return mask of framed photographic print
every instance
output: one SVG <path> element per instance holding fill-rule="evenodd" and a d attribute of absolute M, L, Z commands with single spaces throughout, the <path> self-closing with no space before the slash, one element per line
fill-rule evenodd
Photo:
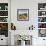
<path fill-rule="evenodd" d="M 29 9 L 17 9 L 17 20 L 20 21 L 29 21 Z"/>

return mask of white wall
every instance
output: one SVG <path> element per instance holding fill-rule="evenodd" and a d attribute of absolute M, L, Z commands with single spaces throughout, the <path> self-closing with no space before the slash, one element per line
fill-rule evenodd
<path fill-rule="evenodd" d="M 30 26 L 33 24 L 36 26 L 35 21 L 37 24 L 37 2 L 28 0 L 12 0 L 11 3 L 11 17 L 12 15 L 11 19 L 12 21 L 10 22 L 13 22 L 16 26 L 17 30 L 27 30 L 29 27 Z M 17 9 L 29 9 L 29 21 L 17 21 Z M 32 4 L 32 2 L 33 2 L 33 3 Z M 32 5 L 33 4 L 35 5 Z M 36 18 L 36 19 L 35 20 L 35 18 Z"/>
<path fill-rule="evenodd" d="M 37 27 L 38 27 L 38 18 L 37 17 L 38 17 L 38 3 L 46 3 L 46 0 L 11 0 L 11 22 L 14 23 L 15 26 L 15 25 L 17 30 L 16 31 L 18 31 L 18 30 L 23 30 L 24 33 L 24 30 L 28 30 L 29 25 L 30 26 L 33 24 L 35 26 L 35 30 L 33 30 L 33 36 L 35 37 L 33 38 L 33 46 L 41 46 L 39 45 L 41 43 L 43 44 L 43 38 L 38 38 L 38 30 L 37 30 Z M 17 21 L 17 9 L 29 9 L 29 21 Z M 21 32 L 20 32 L 21 33 Z M 26 33 L 26 32 L 25 32 Z M 37 36 L 37 37 L 36 37 Z M 42 39 L 42 40 L 41 40 Z M 38 44 L 39 43 L 39 44 Z"/>
<path fill-rule="evenodd" d="M 15 24 L 13 25 L 15 25 L 17 30 L 27 30 L 29 26 L 33 25 L 32 24 L 37 28 L 37 24 L 38 20 L 37 22 L 38 9 L 38 3 L 43 2 L 43 4 L 46 0 L 11 0 L 11 22 Z M 29 21 L 17 21 L 17 9 L 29 9 Z"/>
<path fill-rule="evenodd" d="M 27 30 L 30 25 L 31 27 L 32 23 L 37 29 L 37 13 L 38 5 L 38 1 L 40 3 L 41 2 L 45 2 L 46 0 L 11 0 L 11 21 L 12 19 L 11 23 L 12 21 L 16 26 L 17 30 Z M 17 9 L 29 9 L 29 21 L 17 21 Z"/>

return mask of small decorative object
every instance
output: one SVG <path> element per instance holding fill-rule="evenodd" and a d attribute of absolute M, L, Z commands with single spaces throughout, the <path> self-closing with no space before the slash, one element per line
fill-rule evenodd
<path fill-rule="evenodd" d="M 7 19 L 9 18 L 5 17 L 0 17 L 0 22 L 7 22 Z"/>
<path fill-rule="evenodd" d="M 46 5 L 45 8 L 46 10 Z"/>
<path fill-rule="evenodd" d="M 1 7 L 0 5 L 0 9 L 1 11 Z"/>
<path fill-rule="evenodd" d="M 38 3 L 38 10 L 46 10 L 45 7 L 46 9 L 46 3 Z"/>
<path fill-rule="evenodd" d="M 40 8 L 40 10 L 44 10 L 44 8 Z"/>
<path fill-rule="evenodd" d="M 46 29 L 39 29 L 39 37 L 46 37 Z"/>
<path fill-rule="evenodd" d="M 29 30 L 34 30 L 35 27 L 33 25 L 29 27 Z"/>
<path fill-rule="evenodd" d="M 6 23 L 0 23 L 0 29 L 3 30 L 8 30 L 8 24 Z"/>
<path fill-rule="evenodd" d="M 45 12 L 42 12 L 42 15 L 45 15 Z"/>
<path fill-rule="evenodd" d="M 5 6 L 5 10 L 8 10 L 8 6 Z"/>
<path fill-rule="evenodd" d="M 40 22 L 42 22 L 42 18 L 39 17 L 38 20 Z"/>
<path fill-rule="evenodd" d="M 46 22 L 46 17 L 38 17 L 38 22 Z"/>
<path fill-rule="evenodd" d="M 20 21 L 28 21 L 29 19 L 29 9 L 17 9 L 17 20 Z"/>
<path fill-rule="evenodd" d="M 13 25 L 13 23 L 11 23 L 11 30 L 16 30 L 16 26 Z"/>
<path fill-rule="evenodd" d="M 38 27 L 39 28 L 46 28 L 46 24 L 44 23 L 45 24 L 40 24 L 39 22 Z"/>
<path fill-rule="evenodd" d="M 45 40 L 44 38 L 43 40 Z"/>
<path fill-rule="evenodd" d="M 30 26 L 29 29 L 30 31 Z"/>

